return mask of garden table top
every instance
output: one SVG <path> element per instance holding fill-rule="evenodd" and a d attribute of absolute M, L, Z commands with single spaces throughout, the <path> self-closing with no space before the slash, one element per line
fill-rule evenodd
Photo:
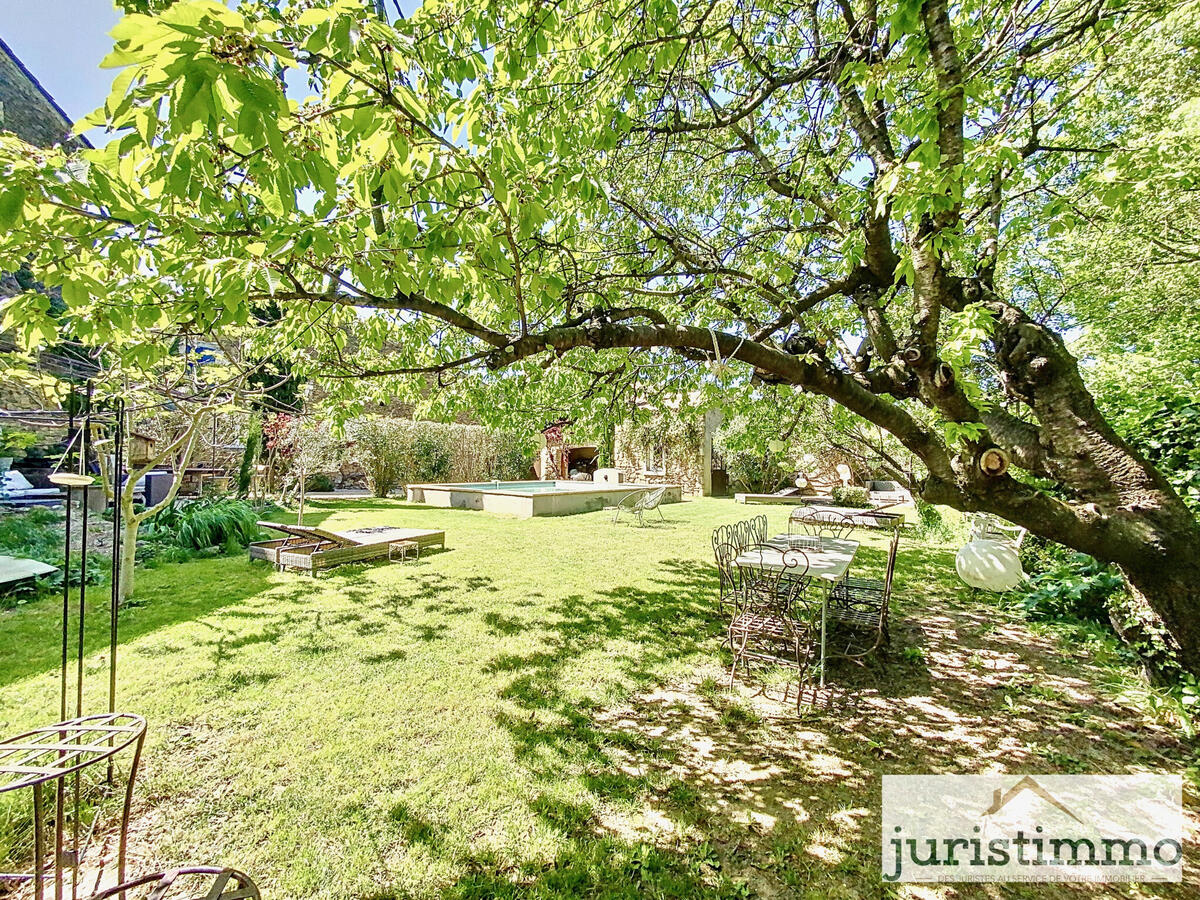
<path fill-rule="evenodd" d="M 821 550 L 806 549 L 802 551 L 807 558 L 809 565 L 806 576 L 835 582 L 846 574 L 860 545 L 858 541 L 823 537 Z M 746 549 L 736 557 L 735 564 L 739 566 L 752 566 L 763 565 L 769 568 L 784 568 L 784 553 L 790 549 L 788 534 L 776 536 L 768 541 L 771 549 Z"/>

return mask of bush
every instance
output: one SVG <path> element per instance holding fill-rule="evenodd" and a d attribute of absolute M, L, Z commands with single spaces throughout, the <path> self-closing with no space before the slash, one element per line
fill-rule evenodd
<path fill-rule="evenodd" d="M 238 472 L 238 492 L 240 496 L 246 496 L 250 491 L 253 479 L 254 471 L 261 457 L 263 448 L 263 431 L 261 414 L 254 410 L 250 417 L 243 455 Z"/>
<path fill-rule="evenodd" d="M 373 417 L 355 420 L 348 424 L 348 434 L 353 444 L 351 452 L 355 460 L 363 467 L 372 491 L 378 496 L 385 496 L 395 488 L 411 483 L 462 482 L 523 479 L 532 464 L 531 444 L 522 437 L 508 432 L 492 431 L 476 425 L 446 424 Z"/>
<path fill-rule="evenodd" d="M 1164 475 L 1181 497 L 1195 510 L 1200 510 L 1200 404 L 1190 397 L 1165 398 L 1151 408 L 1126 415 L 1119 427 L 1123 434 Z"/>
<path fill-rule="evenodd" d="M 18 596 L 35 592 L 40 588 L 61 586 L 63 577 L 64 517 L 58 510 L 35 507 L 28 510 L 0 514 L 0 554 L 35 560 L 58 567 L 58 571 L 49 575 L 10 584 L 2 592 L 7 596 Z M 87 557 L 86 583 L 99 584 L 106 582 L 111 562 L 109 557 L 92 552 Z M 79 578 L 77 547 L 73 546 L 71 574 L 71 584 L 78 584 Z M 0 599 L 0 607 L 11 605 Z"/>
<path fill-rule="evenodd" d="M 185 505 L 169 506 L 157 513 L 144 525 L 146 538 L 172 544 L 186 549 L 201 550 L 212 547 L 246 546 L 259 535 L 257 524 L 258 512 L 245 501 L 228 498 L 214 498 L 194 501 Z"/>
<path fill-rule="evenodd" d="M 786 475 L 773 455 L 765 454 L 753 449 L 744 449 L 727 452 L 725 456 L 725 466 L 731 483 L 748 491 L 759 491 L 768 492 L 776 490 L 783 481 Z"/>
<path fill-rule="evenodd" d="M 945 519 L 939 507 L 914 497 L 914 504 L 916 508 L 918 520 L 915 527 L 915 535 L 918 539 L 928 543 L 948 544 L 957 536 L 956 531 Z"/>
<path fill-rule="evenodd" d="M 363 468 L 370 488 L 376 497 L 385 497 L 400 483 L 403 476 L 408 445 L 407 436 L 399 420 L 380 418 L 366 418 L 353 421 L 348 430 L 354 457 Z"/>
<path fill-rule="evenodd" d="M 838 485 L 831 490 L 831 495 L 834 505 L 853 508 L 868 508 L 872 506 L 867 488 L 854 486 Z"/>
<path fill-rule="evenodd" d="M 1028 618 L 1035 620 L 1083 620 L 1109 624 L 1109 603 L 1124 587 L 1124 580 L 1115 570 L 1084 554 L 1071 552 L 1066 558 L 1047 565 L 1040 573 L 1033 575 L 1018 596 Z"/>
<path fill-rule="evenodd" d="M 305 490 L 309 492 L 314 492 L 325 493 L 334 491 L 336 487 L 331 476 L 324 473 L 318 473 L 307 476 L 305 484 Z"/>

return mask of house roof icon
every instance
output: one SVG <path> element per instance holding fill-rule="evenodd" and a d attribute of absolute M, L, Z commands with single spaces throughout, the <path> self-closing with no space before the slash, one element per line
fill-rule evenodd
<path fill-rule="evenodd" d="M 993 790 L 993 802 L 983 814 L 985 816 L 993 815 L 1022 793 L 1028 791 L 1061 811 L 1082 825 L 1083 821 L 1069 808 L 1059 800 L 1031 776 L 1025 776 L 1005 792 L 999 789 Z"/>

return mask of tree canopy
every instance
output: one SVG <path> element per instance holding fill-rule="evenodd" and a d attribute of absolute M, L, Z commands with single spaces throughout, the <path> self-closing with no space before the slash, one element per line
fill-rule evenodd
<path fill-rule="evenodd" d="M 286 358 L 299 375 L 323 381 L 348 411 L 373 392 L 413 391 L 429 406 L 464 401 L 497 414 L 570 402 L 581 416 L 603 418 L 632 382 L 647 397 L 682 394 L 700 404 L 762 402 L 756 384 L 783 383 L 826 396 L 891 435 L 923 464 L 916 486 L 928 500 L 995 512 L 1120 565 L 1157 607 L 1200 666 L 1200 628 L 1185 636 L 1196 590 L 1157 582 L 1162 560 L 1200 548 L 1200 530 L 1164 477 L 1107 422 L 1067 341 L 1110 361 L 1135 322 L 1164 324 L 1155 296 L 1186 308 L 1195 268 L 1193 218 L 1173 215 L 1173 198 L 1191 191 L 1195 173 L 1196 13 L 1141 0 L 1054 0 L 1048 3 L 924 0 L 525 2 L 427 2 L 405 19 L 362 0 L 247 2 L 232 10 L 211 0 L 182 0 L 154 13 L 127 15 L 113 32 L 114 91 L 88 123 L 112 130 L 110 143 L 72 158 L 0 138 L 0 269 L 27 264 L 62 293 L 67 309 L 58 320 L 34 291 L 8 302 L 4 321 L 32 345 L 63 327 L 134 366 L 151 366 L 177 334 L 237 333 L 260 359 Z M 1139 351 L 1179 369 L 1195 346 L 1166 327 L 1144 327 Z M 1133 273 L 1147 251 L 1172 258 L 1149 279 Z"/>

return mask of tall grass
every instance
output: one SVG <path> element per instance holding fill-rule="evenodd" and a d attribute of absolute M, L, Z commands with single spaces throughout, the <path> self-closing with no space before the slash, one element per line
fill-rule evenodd
<path fill-rule="evenodd" d="M 230 498 L 199 499 L 190 503 L 166 508 L 154 516 L 147 524 L 146 538 L 172 543 L 184 548 L 198 550 L 216 546 L 223 547 L 234 544 L 244 547 L 258 536 L 259 530 L 256 524 L 259 513 L 247 502 Z"/>

